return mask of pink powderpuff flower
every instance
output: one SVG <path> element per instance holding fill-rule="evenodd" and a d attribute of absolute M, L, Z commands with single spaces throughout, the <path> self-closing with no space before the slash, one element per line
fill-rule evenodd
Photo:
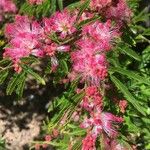
<path fill-rule="evenodd" d="M 87 87 L 85 90 L 86 96 L 93 96 L 93 95 L 98 93 L 97 87 L 93 86 L 89 86 L 91 87 Z"/>
<path fill-rule="evenodd" d="M 89 48 L 90 45 L 91 49 L 93 44 L 94 49 L 99 49 L 99 51 L 110 50 L 111 48 L 111 44 L 115 38 L 116 38 L 120 35 L 117 29 L 117 28 L 112 27 L 110 19 L 109 21 L 108 19 L 106 23 L 102 23 L 98 21 L 94 23 L 83 27 L 82 32 L 83 37 L 86 36 L 90 39 L 89 40 L 88 43 L 92 44 L 91 45 L 87 44 L 89 45 L 86 44 Z M 78 45 L 82 48 L 85 48 L 85 46 L 84 46 L 87 41 L 87 40 L 84 39 L 84 40 L 79 41 Z M 90 42 L 89 41 L 93 41 L 92 43 Z"/>
<path fill-rule="evenodd" d="M 7 38 L 13 38 L 17 36 L 28 34 L 29 34 L 35 37 L 36 38 L 42 38 L 44 33 L 43 30 L 43 29 L 38 22 L 34 21 L 32 22 L 27 16 L 23 16 L 17 15 L 16 14 L 15 21 L 14 23 L 10 23 L 6 25 L 5 30 L 5 34 Z"/>
<path fill-rule="evenodd" d="M 51 135 L 46 135 L 45 137 L 45 141 L 50 142 L 52 139 Z"/>
<path fill-rule="evenodd" d="M 74 52 L 71 53 L 71 59 L 73 63 L 73 72 L 75 72 L 77 77 L 80 76 L 81 76 L 82 81 L 80 82 L 86 81 L 90 84 L 92 85 L 96 85 L 98 86 L 100 82 L 101 81 L 105 79 L 107 75 L 107 63 L 104 62 L 106 62 L 105 57 L 101 57 L 101 55 L 99 54 L 94 55 L 90 54 L 87 53 L 89 52 L 82 50 Z"/>
<path fill-rule="evenodd" d="M 28 50 L 25 48 L 21 48 L 11 47 L 13 48 L 9 47 L 11 48 L 5 48 L 5 51 L 3 55 L 4 58 L 9 57 L 12 61 L 16 63 L 19 62 L 20 59 L 24 57 L 26 57 L 30 55 L 30 51 L 28 48 Z"/>
<path fill-rule="evenodd" d="M 107 8 L 105 14 L 104 12 L 105 17 L 111 19 L 115 20 L 120 24 L 122 24 L 122 21 L 126 21 L 129 22 L 131 17 L 132 13 L 126 2 L 126 0 L 119 0 L 115 2 L 111 5 L 111 6 Z"/>
<path fill-rule="evenodd" d="M 3 13 L 10 12 L 11 12 L 15 13 L 17 9 L 15 4 L 14 4 L 12 0 L 1 0 L 0 3 L 0 8 Z"/>
<path fill-rule="evenodd" d="M 81 104 L 81 107 L 90 112 L 93 111 L 94 108 L 97 107 L 101 108 L 102 106 L 102 96 L 100 95 L 96 86 L 89 86 L 91 87 L 87 87 L 85 90 L 85 95 L 82 100 L 80 106 Z"/>
<path fill-rule="evenodd" d="M 38 57 L 42 57 L 44 56 L 44 52 L 43 51 L 38 48 L 40 48 L 39 41 L 36 40 L 38 39 L 33 38 L 33 36 L 29 34 L 23 34 L 21 35 L 16 37 L 10 41 L 10 45 L 11 45 L 13 49 L 12 53 L 16 51 L 16 55 L 12 55 L 10 52 L 12 51 L 9 51 L 9 53 L 7 52 L 6 52 L 8 57 L 9 57 L 13 60 L 16 60 L 17 57 L 18 61 L 20 59 L 23 57 L 26 57 L 30 55 L 28 54 L 31 54 Z M 24 51 L 23 55 L 19 55 L 22 54 L 22 51 Z M 5 50 L 7 51 L 9 50 Z M 19 51 L 20 49 L 20 53 Z M 26 54 L 25 52 L 26 50 Z M 5 56 L 5 53 L 4 54 Z"/>
<path fill-rule="evenodd" d="M 123 122 L 123 118 L 122 117 L 118 117 L 110 113 L 104 112 L 106 113 L 101 113 L 101 118 L 103 130 L 111 137 L 113 137 L 117 136 L 118 133 L 113 126 L 112 122 L 113 123 L 122 123 Z"/>
<path fill-rule="evenodd" d="M 53 56 L 57 53 L 55 52 L 68 52 L 70 50 L 70 46 L 68 45 L 60 45 L 60 46 L 55 43 L 51 43 L 51 44 L 48 45 L 48 43 L 44 48 L 45 53 L 46 51 L 46 55 Z"/>
<path fill-rule="evenodd" d="M 19 63 L 21 58 L 26 57 L 30 56 L 28 55 L 33 55 L 38 57 L 42 57 L 46 54 L 45 53 L 43 50 L 43 30 L 41 26 L 38 22 L 30 20 L 27 16 L 21 16 L 17 15 L 15 18 L 15 22 L 6 25 L 5 32 L 6 37 L 11 41 L 9 42 L 10 48 L 5 48 L 4 57 L 7 57 L 11 59 L 15 65 L 16 67 L 17 63 Z M 14 69 L 17 70 L 19 69 Z M 14 68 L 16 68 L 15 66 Z"/>
<path fill-rule="evenodd" d="M 29 3 L 33 5 L 34 4 L 38 5 L 42 4 L 44 0 L 27 0 Z"/>
<path fill-rule="evenodd" d="M 56 12 L 52 17 L 48 19 L 44 19 L 45 28 L 45 32 L 50 34 L 54 33 L 58 33 L 60 36 L 60 38 L 64 38 L 68 35 L 70 35 L 76 31 L 76 27 L 75 29 L 74 24 L 76 20 L 76 16 L 70 13 L 68 12 L 70 11 L 65 10 L 61 12 Z"/>
<path fill-rule="evenodd" d="M 102 112 L 98 110 L 98 111 L 93 113 L 89 119 L 85 119 L 83 123 L 81 125 L 82 128 L 87 128 L 91 127 L 92 128 L 92 132 L 93 136 L 97 137 L 103 130 L 109 137 L 115 137 L 119 134 L 118 133 L 113 125 L 113 123 L 121 123 L 123 122 L 123 118 L 114 116 L 113 114 L 105 112 Z"/>
<path fill-rule="evenodd" d="M 7 13 L 15 13 L 17 10 L 16 6 L 13 2 L 12 0 L 1 0 L 0 3 L 0 22 L 4 21 L 3 20 L 4 15 Z"/>
<path fill-rule="evenodd" d="M 51 56 L 51 69 L 54 73 L 55 72 L 59 64 L 57 59 L 54 55 L 52 58 Z"/>
<path fill-rule="evenodd" d="M 96 150 L 95 146 L 96 138 L 91 135 L 93 134 L 88 133 L 86 137 L 82 140 L 82 150 Z"/>
<path fill-rule="evenodd" d="M 112 0 L 91 0 L 90 2 L 90 6 L 91 10 L 100 11 L 105 8 L 111 4 Z"/>
<path fill-rule="evenodd" d="M 125 113 L 125 110 L 127 106 L 127 101 L 125 100 L 120 100 L 119 103 L 119 107 L 121 112 L 124 113 Z"/>

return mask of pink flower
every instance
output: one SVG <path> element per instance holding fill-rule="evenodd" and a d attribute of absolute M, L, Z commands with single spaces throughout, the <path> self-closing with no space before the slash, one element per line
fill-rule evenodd
<path fill-rule="evenodd" d="M 82 150 L 96 150 L 95 146 L 96 138 L 91 135 L 93 134 L 88 133 L 86 137 L 82 140 Z"/>
<path fill-rule="evenodd" d="M 85 50 L 79 50 L 75 52 L 72 52 L 71 55 L 71 59 L 73 63 L 73 71 L 77 74 L 76 76 L 80 75 L 82 79 L 82 83 L 84 81 L 86 81 L 91 84 L 95 85 L 99 85 L 100 81 L 103 80 L 104 80 L 107 75 L 107 64 L 105 58 L 103 53 L 103 55 L 97 54 L 93 55 L 89 52 Z"/>
<path fill-rule="evenodd" d="M 52 139 L 51 135 L 46 135 L 45 137 L 45 141 L 49 142 L 49 141 L 53 140 Z"/>
<path fill-rule="evenodd" d="M 22 16 L 16 15 L 15 20 L 15 22 L 14 23 L 10 23 L 6 25 L 5 30 L 5 35 L 9 38 L 13 38 L 17 36 L 28 34 L 29 34 L 34 37 L 37 38 L 42 38 L 43 36 L 43 30 L 39 23 L 35 21 L 32 22 L 27 16 Z"/>
<path fill-rule="evenodd" d="M 6 13 L 7 12 L 11 12 L 15 13 L 17 9 L 15 4 L 14 4 L 12 0 L 1 0 L 0 5 L 0 7 L 1 11 Z"/>
<path fill-rule="evenodd" d="M 100 82 L 106 78 L 107 76 L 107 66 L 108 66 L 105 55 L 105 52 L 111 49 L 113 40 L 117 37 L 119 36 L 119 34 L 117 30 L 112 28 L 110 20 L 109 19 L 106 23 L 102 23 L 98 21 L 92 24 L 84 26 L 82 30 L 82 38 L 77 41 L 76 44 L 79 50 L 76 51 L 71 53 L 71 59 L 73 63 L 73 73 L 76 73 L 76 76 L 78 76 L 82 78 L 82 82 L 86 80 L 89 84 L 96 85 L 98 86 Z"/>
<path fill-rule="evenodd" d="M 121 112 L 124 113 L 125 113 L 125 110 L 127 106 L 127 101 L 125 100 L 120 100 L 119 103 L 119 107 Z"/>
<path fill-rule="evenodd" d="M 87 87 L 85 90 L 86 96 L 93 96 L 93 95 L 98 93 L 97 87 L 93 86 L 89 86 L 91 87 Z"/>
<path fill-rule="evenodd" d="M 44 0 L 27 0 L 29 3 L 33 5 L 33 4 L 37 4 L 38 5 L 42 4 Z"/>
<path fill-rule="evenodd" d="M 65 10 L 61 12 L 56 12 L 52 17 L 48 19 L 44 19 L 45 28 L 45 32 L 51 34 L 54 32 L 58 33 L 59 34 L 61 38 L 65 38 L 66 36 L 71 34 L 75 32 L 76 30 L 75 26 L 74 28 L 74 22 L 75 24 L 76 17 L 70 13 L 66 10 Z"/>
<path fill-rule="evenodd" d="M 105 112 L 107 113 L 102 113 L 101 116 L 102 125 L 103 129 L 110 137 L 114 137 L 117 136 L 118 133 L 117 132 L 113 126 L 112 124 L 113 122 L 118 123 L 122 123 L 123 122 L 123 118 L 114 116 L 113 114 L 109 113 Z"/>
<path fill-rule="evenodd" d="M 59 64 L 57 59 L 54 55 L 52 58 L 51 56 L 51 69 L 54 73 L 55 72 Z"/>
<path fill-rule="evenodd" d="M 132 13 L 127 4 L 125 0 L 119 0 L 115 2 L 109 7 L 108 8 L 105 13 L 106 18 L 109 18 L 117 21 L 118 22 L 126 21 L 130 21 L 130 20 Z"/>
<path fill-rule="evenodd" d="M 5 29 L 5 34 L 8 38 L 11 41 L 9 42 L 10 48 L 5 48 L 4 57 L 8 57 L 12 60 L 15 65 L 14 66 L 17 66 L 17 63 L 21 61 L 19 60 L 24 57 L 28 57 L 29 55 L 33 55 L 39 57 L 43 57 L 45 54 L 43 50 L 43 33 L 44 33 L 42 28 L 38 22 L 30 20 L 27 16 L 21 16 L 17 15 L 14 23 L 7 24 L 6 28 Z M 14 69 L 17 70 L 19 69 Z M 13 67 L 15 68 L 17 67 Z"/>
<path fill-rule="evenodd" d="M 57 53 L 55 52 L 68 52 L 70 50 L 70 46 L 68 45 L 60 45 L 60 46 L 55 43 L 51 43 L 51 44 L 48 45 L 48 44 L 44 47 L 44 51 L 45 51 L 47 55 L 52 56 L 53 56 Z"/>
<path fill-rule="evenodd" d="M 113 0 L 91 0 L 90 3 L 90 7 L 92 10 L 101 11 L 101 9 L 104 9 L 105 7 L 110 5 L 112 1 Z"/>
<path fill-rule="evenodd" d="M 121 123 L 123 122 L 123 118 L 114 116 L 113 114 L 105 112 L 102 112 L 99 110 L 91 114 L 91 116 L 89 119 L 85 119 L 83 123 L 81 125 L 82 128 L 87 128 L 91 127 L 92 128 L 92 132 L 93 136 L 97 137 L 103 130 L 109 137 L 116 137 L 118 133 L 115 128 L 113 124 L 114 122 L 117 123 Z"/>
<path fill-rule="evenodd" d="M 97 107 L 101 108 L 102 106 L 102 96 L 100 95 L 96 86 L 89 86 L 91 87 L 87 87 L 85 90 L 85 95 L 83 99 L 83 101 L 82 99 L 80 106 L 81 104 L 81 107 L 90 112 L 93 111 L 94 108 Z"/>
<path fill-rule="evenodd" d="M 15 13 L 17 9 L 15 4 L 14 4 L 12 0 L 0 0 L 0 22 L 4 21 L 3 20 L 3 15 L 4 17 L 6 13 Z"/>
<path fill-rule="evenodd" d="M 30 51 L 28 48 L 28 50 L 25 48 L 19 48 L 13 47 L 15 48 L 5 48 L 5 51 L 3 55 L 4 57 L 8 57 L 12 59 L 10 60 L 13 60 L 13 62 L 19 62 L 20 59 L 24 57 L 26 57 L 30 55 Z"/>
<path fill-rule="evenodd" d="M 99 51 L 110 50 L 111 48 L 111 43 L 115 38 L 119 36 L 118 30 L 112 27 L 110 19 L 109 21 L 108 19 L 106 23 L 102 23 L 98 21 L 92 24 L 88 25 L 84 27 L 83 26 L 82 33 L 83 36 L 85 38 L 83 39 L 80 41 L 79 41 L 78 45 L 82 48 L 89 48 L 87 47 L 91 48 L 94 47 L 94 51 Z M 88 38 L 88 42 L 87 39 L 85 39 L 86 35 Z M 86 44 L 84 43 L 89 42 Z M 85 45 L 87 46 L 84 46 Z"/>

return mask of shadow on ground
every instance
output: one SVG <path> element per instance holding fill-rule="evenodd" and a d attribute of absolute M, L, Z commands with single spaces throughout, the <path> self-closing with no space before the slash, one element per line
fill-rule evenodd
<path fill-rule="evenodd" d="M 60 85 L 56 88 L 52 87 L 52 84 L 49 84 L 45 86 L 33 86 L 27 85 L 28 89 L 24 91 L 24 95 L 22 99 L 18 101 L 15 100 L 15 95 L 9 96 L 7 96 L 3 93 L 5 93 L 4 87 L 0 87 L 0 135 L 2 135 L 6 140 L 7 149 L 10 150 L 28 150 L 31 145 L 31 142 L 35 139 L 41 139 L 40 134 L 42 123 L 43 119 L 44 120 L 45 116 L 48 116 L 47 112 L 47 108 L 53 98 L 57 96 L 62 93 L 63 89 L 64 88 Z"/>

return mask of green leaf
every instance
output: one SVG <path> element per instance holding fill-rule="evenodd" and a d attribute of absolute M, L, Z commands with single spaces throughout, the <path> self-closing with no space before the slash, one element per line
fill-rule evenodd
<path fill-rule="evenodd" d="M 32 56 L 28 57 L 25 57 L 20 60 L 24 63 L 38 63 L 39 61 L 36 57 Z"/>
<path fill-rule="evenodd" d="M 56 0 L 51 0 L 51 3 L 50 14 L 53 14 L 56 10 Z"/>
<path fill-rule="evenodd" d="M 10 63 L 10 60 L 6 59 L 4 59 L 0 61 L 0 65 L 4 65 Z"/>
<path fill-rule="evenodd" d="M 67 134 L 71 135 L 76 136 L 81 136 L 85 135 L 86 131 L 85 133 L 85 130 L 80 129 L 69 133 Z"/>
<path fill-rule="evenodd" d="M 125 98 L 127 98 L 127 99 L 139 112 L 145 116 L 147 114 L 143 111 L 142 107 L 142 105 L 141 107 L 137 101 L 128 90 L 126 86 L 119 80 L 114 76 L 112 74 L 110 77 L 112 81 L 120 91 L 124 94 Z"/>
<path fill-rule="evenodd" d="M 12 79 L 10 80 L 6 89 L 6 91 L 7 95 L 11 95 L 14 90 L 15 92 L 16 87 L 17 87 L 24 76 L 26 74 L 23 72 L 19 74 L 16 73 L 16 75 L 15 73 Z"/>
<path fill-rule="evenodd" d="M 109 71 L 112 72 L 117 72 L 123 75 L 125 75 L 132 79 L 139 81 L 140 83 L 144 83 L 150 85 L 150 82 L 147 78 L 143 77 L 132 71 L 127 70 L 117 67 L 119 68 L 115 67 L 110 67 Z"/>
<path fill-rule="evenodd" d="M 59 9 L 62 11 L 63 9 L 63 0 L 57 0 Z"/>
<path fill-rule="evenodd" d="M 75 95 L 75 96 L 72 97 L 72 102 L 78 103 L 83 97 L 84 97 L 85 93 L 81 92 L 80 93 Z"/>
<path fill-rule="evenodd" d="M 16 93 L 19 97 L 20 98 L 21 98 L 23 94 L 23 90 L 25 85 L 26 75 L 24 76 L 23 77 L 18 86 L 17 85 Z"/>
<path fill-rule="evenodd" d="M 67 9 L 72 9 L 79 8 L 81 6 L 81 2 L 79 1 L 80 2 L 75 2 L 67 6 Z"/>
<path fill-rule="evenodd" d="M 97 20 L 98 20 L 102 17 L 100 16 L 95 16 L 95 17 L 88 19 L 85 20 L 80 22 L 77 26 L 78 30 L 79 29 L 84 25 L 86 25 L 96 21 Z"/>
<path fill-rule="evenodd" d="M 65 72 L 66 73 L 68 73 L 68 69 L 67 62 L 65 60 L 61 60 L 61 65 L 63 69 Z"/>
<path fill-rule="evenodd" d="M 118 48 L 122 54 L 123 51 L 124 53 L 138 61 L 141 61 L 141 57 L 134 51 L 126 45 L 122 45 L 122 49 L 121 47 L 118 47 Z"/>
<path fill-rule="evenodd" d="M 5 80 L 7 78 L 9 71 L 7 70 L 9 69 L 0 71 L 0 84 L 2 84 Z"/>
<path fill-rule="evenodd" d="M 22 65 L 22 67 L 26 73 L 32 75 L 37 81 L 43 85 L 45 85 L 45 82 L 43 78 L 35 72 L 29 67 L 26 65 Z"/>

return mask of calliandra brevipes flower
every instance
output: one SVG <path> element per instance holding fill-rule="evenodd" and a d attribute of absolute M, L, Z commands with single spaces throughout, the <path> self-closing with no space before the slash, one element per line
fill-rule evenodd
<path fill-rule="evenodd" d="M 0 3 L 0 23 L 3 19 L 3 16 L 7 13 L 11 13 L 9 12 L 14 13 L 15 13 L 17 9 L 15 4 L 14 4 L 12 0 L 1 0 Z"/>
<path fill-rule="evenodd" d="M 120 100 L 119 103 L 119 107 L 121 112 L 124 113 L 125 113 L 127 105 L 128 104 L 126 100 Z"/>
<path fill-rule="evenodd" d="M 90 83 L 90 84 L 99 85 L 100 81 L 104 80 L 107 76 L 107 68 L 108 64 L 106 58 L 105 53 L 111 49 L 112 45 L 111 43 L 115 40 L 115 38 L 119 36 L 118 30 L 112 28 L 110 20 L 109 19 L 106 23 L 102 23 L 98 21 L 89 25 L 84 26 L 81 33 L 82 37 L 82 38 L 77 41 L 76 45 L 79 50 L 77 50 L 71 53 L 71 58 L 73 66 L 72 72 L 70 76 L 73 81 L 73 77 L 80 76 L 82 79 L 82 81 L 86 81 Z"/>
<path fill-rule="evenodd" d="M 107 8 L 105 12 L 104 11 L 104 16 L 107 18 L 117 21 L 119 24 L 123 22 L 121 21 L 125 21 L 129 22 L 132 14 L 132 12 L 128 6 L 126 0 L 120 0 L 113 2 L 111 6 Z"/>
<path fill-rule="evenodd" d="M 19 63 L 21 58 L 26 57 L 30 56 L 28 55 L 33 55 L 38 57 L 42 57 L 44 56 L 44 52 L 41 47 L 41 43 L 40 40 L 42 40 L 43 30 L 39 23 L 35 21 L 32 22 L 27 16 L 21 16 L 17 15 L 14 23 L 7 24 L 5 30 L 5 34 L 9 41 L 9 48 L 5 48 L 5 52 L 4 52 L 3 56 L 6 57 L 10 58 L 13 62 L 15 64 Z M 17 67 L 19 66 L 15 65 L 13 66 L 17 66 Z"/>
<path fill-rule="evenodd" d="M 98 90 L 96 86 L 92 86 L 85 88 L 85 95 L 82 100 L 80 106 L 81 104 L 81 107 L 90 112 L 92 112 L 95 107 L 99 107 L 101 110 L 102 104 L 102 97 Z"/>
<path fill-rule="evenodd" d="M 42 4 L 45 0 L 27 0 L 29 3 L 33 5 L 34 4 L 38 5 Z"/>
<path fill-rule="evenodd" d="M 6 37 L 12 39 L 10 38 L 14 38 L 18 36 L 28 34 L 36 38 L 44 37 L 42 36 L 43 34 L 43 30 L 39 23 L 37 21 L 33 21 L 31 20 L 26 16 L 24 16 L 16 15 L 14 23 L 10 23 L 6 25 L 5 29 L 5 33 Z"/>
<path fill-rule="evenodd" d="M 88 133 L 84 139 L 82 141 L 82 150 L 96 150 L 95 146 L 96 138 L 90 133 Z"/>
<path fill-rule="evenodd" d="M 92 132 L 91 130 L 93 136 L 98 137 L 99 134 L 103 132 L 104 132 L 110 137 L 115 137 L 119 134 L 118 133 L 113 124 L 114 123 L 121 123 L 123 122 L 123 118 L 119 117 L 116 116 L 110 113 L 106 112 L 102 112 L 98 110 L 90 114 L 91 117 L 89 118 L 85 118 L 85 119 L 81 125 L 82 128 L 90 128 L 88 127 L 92 128 Z"/>
<path fill-rule="evenodd" d="M 76 19 L 76 15 L 75 15 L 71 13 L 67 10 L 66 9 L 61 12 L 57 12 L 52 16 L 49 18 L 45 18 L 44 21 L 45 27 L 45 31 L 48 35 L 48 33 L 51 34 L 55 33 L 59 34 L 59 37 L 62 38 L 66 38 L 67 35 L 70 35 L 76 31 L 76 28 L 74 26 Z"/>
<path fill-rule="evenodd" d="M 82 39 L 77 42 L 78 46 L 82 49 L 89 49 L 89 51 L 93 50 L 94 52 L 98 52 L 110 50 L 112 47 L 113 42 L 120 34 L 117 28 L 113 27 L 111 23 L 111 20 L 108 20 L 104 23 L 97 21 L 92 24 L 84 26 L 82 29 L 82 34 L 83 38 L 80 38 Z"/>
<path fill-rule="evenodd" d="M 71 55 L 71 59 L 73 63 L 73 71 L 70 75 L 71 80 L 73 80 L 73 78 L 75 78 L 79 76 L 81 77 L 81 82 L 87 81 L 89 84 L 96 85 L 98 86 L 101 80 L 104 80 L 107 75 L 107 63 L 104 61 L 106 61 L 104 53 L 103 55 L 97 54 L 98 55 L 94 55 L 88 54 L 87 51 L 82 50 L 78 50 L 78 51 L 72 53 Z"/>
<path fill-rule="evenodd" d="M 59 64 L 59 63 L 56 57 L 56 53 L 59 52 L 68 52 L 70 50 L 70 46 L 68 45 L 59 45 L 55 43 L 51 42 L 52 43 L 47 44 L 46 43 L 43 49 L 43 50 L 45 53 L 47 55 L 51 57 L 51 70 L 54 71 L 56 70 Z"/>
<path fill-rule="evenodd" d="M 98 11 L 102 11 L 100 10 L 110 5 L 112 1 L 113 0 L 91 0 L 90 3 L 90 9 L 93 10 Z"/>

